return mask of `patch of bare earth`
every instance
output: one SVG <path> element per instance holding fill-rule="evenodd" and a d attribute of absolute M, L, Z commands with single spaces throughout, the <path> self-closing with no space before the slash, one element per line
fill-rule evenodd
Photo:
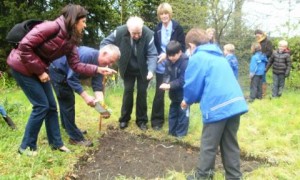
<path fill-rule="evenodd" d="M 138 135 L 130 134 L 125 131 L 111 128 L 111 129 L 99 139 L 100 143 L 99 149 L 89 153 L 89 155 L 82 157 L 75 167 L 75 170 L 69 178 L 82 179 L 114 179 L 115 177 L 122 176 L 128 178 L 134 178 L 138 177 L 144 179 L 149 179 L 162 178 L 167 174 L 168 170 L 174 170 L 178 172 L 191 172 L 196 167 L 197 159 L 198 161 L 199 148 L 195 147 L 179 142 L 175 142 L 161 141 L 156 139 L 150 138 L 145 135 Z M 241 168 L 243 172 L 248 172 L 252 171 L 260 166 L 259 162 L 252 160 L 242 160 Z M 216 161 L 216 169 L 222 169 L 221 157 L 218 154 Z"/>

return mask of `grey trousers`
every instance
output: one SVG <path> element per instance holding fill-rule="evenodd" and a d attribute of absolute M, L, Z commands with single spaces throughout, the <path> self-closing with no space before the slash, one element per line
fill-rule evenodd
<path fill-rule="evenodd" d="M 220 147 L 222 161 L 225 171 L 225 175 L 226 179 L 242 179 L 242 174 L 240 170 L 240 151 L 237 139 L 237 132 L 239 128 L 240 119 L 240 115 L 236 115 L 227 119 L 213 123 L 203 125 L 200 150 L 200 154 L 197 167 L 196 174 L 197 179 L 209 179 L 213 178 L 214 173 L 215 161 L 219 145 Z"/>
<path fill-rule="evenodd" d="M 273 82 L 272 97 L 280 97 L 282 94 L 285 83 L 285 74 L 274 74 L 273 72 Z"/>

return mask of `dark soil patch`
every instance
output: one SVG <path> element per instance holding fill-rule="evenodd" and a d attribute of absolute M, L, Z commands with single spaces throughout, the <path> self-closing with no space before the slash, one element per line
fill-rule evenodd
<path fill-rule="evenodd" d="M 128 178 L 134 178 L 138 177 L 144 179 L 148 179 L 163 178 L 168 172 L 168 170 L 174 170 L 178 172 L 191 172 L 196 167 L 197 159 L 198 161 L 199 148 L 190 146 L 190 145 L 179 142 L 175 142 L 161 141 L 156 139 L 150 138 L 145 135 L 138 135 L 130 134 L 125 131 L 111 129 L 100 138 L 100 146 L 98 150 L 91 152 L 86 156 L 81 158 L 74 171 L 71 177 L 77 179 L 114 179 L 115 177 L 122 176 Z M 242 160 L 241 168 L 243 172 L 250 172 L 259 167 L 261 163 L 253 160 Z M 218 154 L 216 161 L 216 169 L 222 169 L 221 157 Z"/>

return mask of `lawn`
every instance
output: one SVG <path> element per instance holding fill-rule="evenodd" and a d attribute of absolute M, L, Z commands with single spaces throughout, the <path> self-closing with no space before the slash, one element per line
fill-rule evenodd
<path fill-rule="evenodd" d="M 286 90 L 281 98 L 275 99 L 266 98 L 249 104 L 249 112 L 242 116 L 238 136 L 243 158 L 255 159 L 261 162 L 263 165 L 251 172 L 244 174 L 244 179 L 300 179 L 300 110 L 299 106 L 300 102 L 300 92 L 295 90 Z M 43 126 L 39 136 L 38 145 L 40 154 L 36 157 L 30 157 L 22 156 L 16 153 L 22 139 L 27 119 L 31 110 L 31 106 L 20 89 L 16 88 L 9 88 L 1 91 L 0 103 L 4 105 L 18 127 L 17 131 L 11 131 L 4 121 L 0 121 L 0 138 L 1 142 L 0 151 L 0 179 L 62 179 L 65 175 L 70 174 L 79 158 L 87 153 L 88 148 L 77 147 L 69 145 L 67 134 L 62 130 L 62 134 L 64 142 L 74 153 L 66 154 L 56 151 L 52 151 L 47 143 L 45 128 Z M 80 97 L 76 94 L 76 121 L 80 128 L 88 130 L 88 138 L 94 141 L 95 149 L 100 145 L 98 139 L 106 130 L 107 125 L 118 126 L 118 120 L 122 98 L 122 87 L 118 85 L 112 85 L 106 88 L 106 103 L 112 111 L 111 119 L 103 120 L 101 132 L 99 129 L 99 116 L 95 110 L 87 106 Z M 182 140 L 194 146 L 199 146 L 199 140 L 202 128 L 199 109 L 199 105 L 195 104 L 191 108 L 189 134 Z M 166 123 L 162 132 L 146 131 L 146 135 L 157 138 L 167 138 L 168 125 Z M 153 83 L 149 89 L 148 98 L 148 114 L 150 115 L 154 90 Z M 187 172 L 172 172 L 169 179 L 182 179 Z M 126 131 L 139 134 L 140 133 L 134 123 L 134 115 L 130 126 Z M 223 179 L 222 171 L 216 173 L 216 179 Z M 169 100 L 166 95 L 167 104 L 165 109 L 168 109 Z"/>

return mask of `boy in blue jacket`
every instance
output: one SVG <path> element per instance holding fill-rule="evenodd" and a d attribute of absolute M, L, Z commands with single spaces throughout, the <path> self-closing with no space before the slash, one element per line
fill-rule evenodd
<path fill-rule="evenodd" d="M 169 112 L 169 134 L 176 137 L 180 138 L 186 135 L 188 130 L 189 121 L 189 117 L 186 115 L 188 110 L 186 108 L 185 110 L 181 109 L 180 104 L 183 99 L 183 94 L 184 76 L 185 70 L 188 62 L 188 58 L 183 52 L 182 54 L 181 45 L 178 41 L 173 40 L 168 43 L 166 48 L 166 52 L 167 58 L 165 71 L 163 79 L 163 83 L 158 87 L 163 90 L 169 90 L 169 97 L 171 101 Z"/>
<path fill-rule="evenodd" d="M 237 139 L 237 132 L 239 128 L 240 116 L 248 111 L 248 107 L 241 89 L 232 71 L 230 66 L 219 47 L 214 44 L 209 44 L 209 40 L 205 31 L 197 28 L 193 28 L 186 34 L 186 44 L 191 50 L 192 54 L 189 60 L 185 73 L 184 98 L 180 106 L 184 109 L 194 103 L 200 103 L 200 107 L 202 114 L 203 125 L 200 149 L 200 155 L 197 167 L 194 175 L 188 176 L 188 179 L 213 179 L 215 160 L 218 150 L 219 145 L 220 147 L 222 160 L 225 171 L 225 175 L 226 179 L 241 179 L 242 175 L 240 168 L 240 151 Z"/>
<path fill-rule="evenodd" d="M 250 77 L 251 81 L 250 88 L 250 97 L 249 102 L 253 102 L 256 99 L 262 99 L 262 92 L 263 76 L 265 72 L 265 68 L 267 63 L 267 59 L 266 55 L 262 53 L 261 49 L 261 45 L 258 43 L 253 43 L 251 47 L 251 51 L 253 54 L 251 58 L 249 70 L 250 72 Z"/>
<path fill-rule="evenodd" d="M 232 44 L 226 44 L 225 46 L 224 44 L 223 50 L 224 48 L 224 53 L 225 57 L 228 61 L 228 62 L 230 65 L 237 80 L 238 78 L 238 73 L 239 69 L 238 62 L 237 58 L 234 53 L 235 49 L 235 46 Z"/>

